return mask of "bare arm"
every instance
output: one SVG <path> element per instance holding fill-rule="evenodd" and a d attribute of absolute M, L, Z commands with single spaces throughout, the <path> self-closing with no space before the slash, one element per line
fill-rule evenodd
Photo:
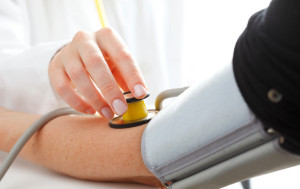
<path fill-rule="evenodd" d="M 149 172 L 143 163 L 140 148 L 141 136 L 146 125 L 128 129 L 112 129 L 108 126 L 106 121 L 100 117 L 76 116 L 62 116 L 51 121 L 40 131 L 32 137 L 21 152 L 20 156 L 28 160 L 49 168 L 58 172 L 78 178 L 99 181 L 128 182 L 136 182 L 151 185 L 160 186 L 160 182 Z M 39 118 L 38 115 L 15 112 L 0 108 L 0 150 L 5 151 L 9 151 L 17 140 L 22 134 L 33 122 Z"/>

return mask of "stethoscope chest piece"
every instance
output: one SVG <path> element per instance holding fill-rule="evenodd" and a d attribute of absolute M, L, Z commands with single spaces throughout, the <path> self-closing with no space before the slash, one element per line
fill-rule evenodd
<path fill-rule="evenodd" d="M 155 110 L 147 110 L 144 100 L 146 98 L 150 95 L 148 94 L 142 99 L 137 99 L 132 96 L 131 92 L 125 92 L 124 94 L 127 102 L 128 104 L 128 109 L 126 113 L 121 116 L 119 116 L 114 118 L 109 121 L 109 125 L 110 127 L 119 129 L 139 126 L 149 122 L 157 113 L 159 111 Z"/>

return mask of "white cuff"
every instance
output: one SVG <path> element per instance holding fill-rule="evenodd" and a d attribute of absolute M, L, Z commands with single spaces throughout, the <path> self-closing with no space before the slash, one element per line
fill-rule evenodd
<path fill-rule="evenodd" d="M 160 179 L 164 183 L 176 181 L 189 176 L 199 171 L 204 170 L 208 166 L 214 164 L 249 148 L 271 139 L 264 131 L 261 123 L 250 110 L 244 100 L 236 84 L 231 66 L 228 66 L 220 73 L 216 75 L 205 83 L 203 82 L 188 89 L 175 99 L 167 107 L 160 111 L 156 117 L 150 122 L 144 132 L 142 139 L 142 153 L 144 162 L 148 169 Z"/>

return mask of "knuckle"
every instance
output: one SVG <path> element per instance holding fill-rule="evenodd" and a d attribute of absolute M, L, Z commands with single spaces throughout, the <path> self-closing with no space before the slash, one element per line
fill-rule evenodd
<path fill-rule="evenodd" d="M 127 63 L 128 62 L 133 62 L 133 59 L 131 55 L 128 51 L 122 50 L 123 51 L 119 52 L 117 58 L 116 56 L 116 61 L 119 62 L 123 62 Z"/>
<path fill-rule="evenodd" d="M 108 81 L 104 83 L 100 86 L 101 93 L 105 96 L 110 97 L 113 95 L 114 88 L 113 86 L 114 86 L 113 82 L 109 81 Z"/>
<path fill-rule="evenodd" d="M 68 75 L 71 77 L 69 78 L 75 79 L 79 79 L 84 73 L 83 69 L 79 67 L 74 67 L 76 66 L 69 68 L 69 70 Z"/>
<path fill-rule="evenodd" d="M 95 95 L 92 95 L 88 97 L 90 104 L 91 104 L 96 107 L 99 108 L 101 105 L 101 101 L 99 97 Z"/>
<path fill-rule="evenodd" d="M 132 70 L 129 74 L 128 72 L 127 78 L 126 76 L 128 82 L 131 83 L 135 83 L 139 77 L 138 78 L 139 74 L 138 76 L 138 71 L 133 70 L 133 72 Z"/>
<path fill-rule="evenodd" d="M 100 64 L 98 63 L 100 63 L 102 59 L 99 55 L 95 54 L 91 55 L 87 58 L 87 59 L 85 63 L 87 67 L 94 67 L 98 65 Z"/>
<path fill-rule="evenodd" d="M 102 37 L 102 35 L 105 36 L 109 36 L 113 35 L 114 32 L 112 28 L 106 27 L 101 29 L 100 29 L 97 34 L 101 35 Z"/>
<path fill-rule="evenodd" d="M 89 33 L 85 31 L 78 31 L 73 38 L 74 41 L 81 41 L 85 40 L 89 38 Z"/>

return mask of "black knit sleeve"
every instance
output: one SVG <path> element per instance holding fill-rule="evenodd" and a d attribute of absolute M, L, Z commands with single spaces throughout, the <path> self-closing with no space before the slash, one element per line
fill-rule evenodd
<path fill-rule="evenodd" d="M 285 142 L 282 144 L 284 148 L 294 153 L 300 154 L 300 0 L 273 0 L 267 9 L 261 11 L 255 14 L 251 17 L 245 30 L 239 38 L 235 47 L 233 59 L 233 67 L 236 80 L 242 94 L 249 107 L 254 113 L 264 124 L 266 128 L 273 128 L 285 137 Z"/>

